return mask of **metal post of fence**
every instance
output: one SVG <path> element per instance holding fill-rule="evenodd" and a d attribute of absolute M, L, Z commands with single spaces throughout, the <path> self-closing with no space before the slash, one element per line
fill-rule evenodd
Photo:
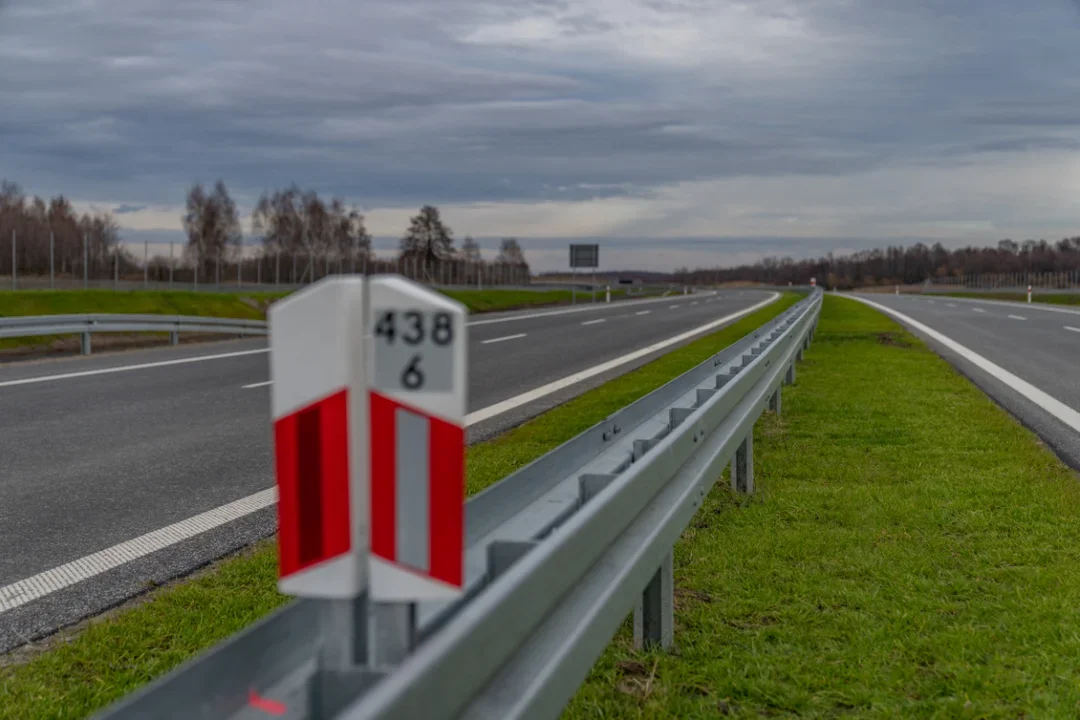
<path fill-rule="evenodd" d="M 220 263 L 221 259 L 220 254 L 220 250 L 218 250 L 216 254 L 215 265 L 215 286 L 220 286 Z"/>
<path fill-rule="evenodd" d="M 144 289 L 148 289 L 148 267 L 149 269 L 148 260 L 148 241 L 144 241 Z"/>
<path fill-rule="evenodd" d="M 11 247 L 12 267 L 12 291 L 15 291 L 17 286 L 17 273 L 16 266 L 17 268 L 16 231 L 13 228 L 12 233 Z"/>
<path fill-rule="evenodd" d="M 55 289 L 54 261 L 54 248 L 55 244 L 54 239 L 54 233 L 50 230 L 50 289 Z"/>
<path fill-rule="evenodd" d="M 83 238 L 83 251 L 84 289 L 88 289 L 88 240 L 87 233 L 84 233 Z"/>
<path fill-rule="evenodd" d="M 667 649 L 673 645 L 674 616 L 673 555 L 670 551 L 665 557 L 660 566 L 639 597 L 634 609 L 634 645 L 636 649 L 643 650 L 656 647 Z"/>
<path fill-rule="evenodd" d="M 201 254 L 197 258 L 195 263 L 194 276 L 194 289 L 198 291 L 198 279 L 199 267 L 201 264 Z"/>
<path fill-rule="evenodd" d="M 118 289 L 119 271 L 119 251 L 114 249 L 114 289 Z"/>
<path fill-rule="evenodd" d="M 171 290 L 173 286 L 174 276 L 174 245 L 172 241 L 169 244 L 170 249 L 169 264 L 169 286 Z"/>
<path fill-rule="evenodd" d="M 279 287 L 280 283 L 280 249 L 277 249 L 275 253 L 275 287 Z"/>
<path fill-rule="evenodd" d="M 261 275 L 262 255 L 260 254 L 257 261 L 257 271 L 256 286 L 261 286 Z"/>
<path fill-rule="evenodd" d="M 733 490 L 751 495 L 754 489 L 753 478 L 753 433 L 752 429 L 737 449 L 731 464 L 731 486 Z"/>
<path fill-rule="evenodd" d="M 297 282 L 296 272 L 297 270 L 297 252 L 295 251 L 293 252 L 292 275 L 292 283 L 294 286 Z"/>
<path fill-rule="evenodd" d="M 242 253 L 242 248 L 241 246 L 237 262 L 237 286 L 238 288 L 242 286 L 242 264 L 243 260 Z"/>

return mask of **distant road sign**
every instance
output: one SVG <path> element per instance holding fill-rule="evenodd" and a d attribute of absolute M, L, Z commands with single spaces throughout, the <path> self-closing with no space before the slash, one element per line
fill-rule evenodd
<path fill-rule="evenodd" d="M 367 404 L 363 331 L 363 280 L 358 278 L 333 278 L 314 284 L 272 305 L 269 311 L 271 399 L 276 480 L 279 494 L 279 590 L 288 595 L 322 598 L 346 598 L 358 596 L 366 584 L 368 532 Z"/>
<path fill-rule="evenodd" d="M 387 276 L 370 280 L 368 322 L 372 332 L 370 363 L 371 519 L 370 592 L 373 599 L 390 603 L 455 597 L 462 591 L 464 570 L 464 422 L 467 405 L 466 309 L 457 302 L 401 277 Z"/>
<path fill-rule="evenodd" d="M 598 244 L 570 244 L 570 268 L 597 268 L 599 264 L 599 248 Z"/>

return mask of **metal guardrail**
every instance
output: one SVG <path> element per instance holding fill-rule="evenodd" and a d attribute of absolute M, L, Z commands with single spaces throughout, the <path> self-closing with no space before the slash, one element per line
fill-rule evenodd
<path fill-rule="evenodd" d="M 169 332 L 171 344 L 176 345 L 179 341 L 179 333 L 217 333 L 235 335 L 267 335 L 267 322 L 259 320 L 208 317 L 147 314 L 79 314 L 75 315 L 59 315 L 0 317 L 0 338 L 11 338 L 76 334 L 81 335 L 81 354 L 88 355 L 91 351 L 91 334 L 97 332 Z"/>
<path fill-rule="evenodd" d="M 634 612 L 635 645 L 668 647 L 672 643 L 674 618 L 672 548 L 729 461 L 733 490 L 753 493 L 753 427 L 766 407 L 781 410 L 781 384 L 794 382 L 796 364 L 813 337 L 823 293 L 817 291 L 728 348 L 469 500 L 466 506 L 466 593 L 458 601 L 403 607 L 356 601 L 295 601 L 99 714 L 102 720 L 138 718 L 331 718 L 338 720 L 385 718 L 555 718 L 568 702 L 628 613 Z M 360 664 L 342 664 L 342 653 L 351 653 Z"/>

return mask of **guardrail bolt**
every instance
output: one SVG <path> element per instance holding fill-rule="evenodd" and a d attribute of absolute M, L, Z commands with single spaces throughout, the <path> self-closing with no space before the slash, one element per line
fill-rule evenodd
<path fill-rule="evenodd" d="M 674 619 L 673 572 L 673 555 L 669 552 L 637 601 L 634 612 L 634 647 L 639 650 L 645 650 L 658 646 L 663 649 L 669 649 L 673 643 Z"/>
<path fill-rule="evenodd" d="M 754 490 L 753 469 L 753 436 L 751 431 L 737 449 L 731 465 L 731 484 L 732 490 L 748 494 L 752 494 Z"/>

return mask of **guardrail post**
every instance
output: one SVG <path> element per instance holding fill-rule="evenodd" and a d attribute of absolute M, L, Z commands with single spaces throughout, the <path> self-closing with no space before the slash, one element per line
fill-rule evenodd
<path fill-rule="evenodd" d="M 378 669 L 399 665 L 416 644 L 416 604 L 407 603 L 371 603 L 371 615 L 369 655 L 372 667 Z"/>
<path fill-rule="evenodd" d="M 731 465 L 731 486 L 734 491 L 750 494 L 754 492 L 753 467 L 753 436 L 751 431 L 737 449 Z"/>
<path fill-rule="evenodd" d="M 338 712 L 355 699 L 365 671 L 362 665 L 366 660 L 367 652 L 368 620 L 366 595 L 353 599 L 319 599 L 321 643 L 317 659 L 318 671 L 309 687 L 309 696 L 313 717 L 328 717 Z"/>
<path fill-rule="evenodd" d="M 790 366 L 789 366 L 785 376 L 784 384 L 791 385 L 795 384 L 796 373 L 794 360 Z"/>
<path fill-rule="evenodd" d="M 170 334 L 170 345 L 175 346 L 179 344 L 179 331 L 171 331 Z"/>
<path fill-rule="evenodd" d="M 642 650 L 658 646 L 663 649 L 669 649 L 673 643 L 674 619 L 673 572 L 673 555 L 669 551 L 637 601 L 634 612 L 634 644 L 636 649 Z"/>
<path fill-rule="evenodd" d="M 769 399 L 769 409 L 778 415 L 781 414 L 782 405 L 781 386 L 778 385 Z"/>
<path fill-rule="evenodd" d="M 91 355 L 91 332 L 83 332 L 81 338 L 81 355 Z"/>

